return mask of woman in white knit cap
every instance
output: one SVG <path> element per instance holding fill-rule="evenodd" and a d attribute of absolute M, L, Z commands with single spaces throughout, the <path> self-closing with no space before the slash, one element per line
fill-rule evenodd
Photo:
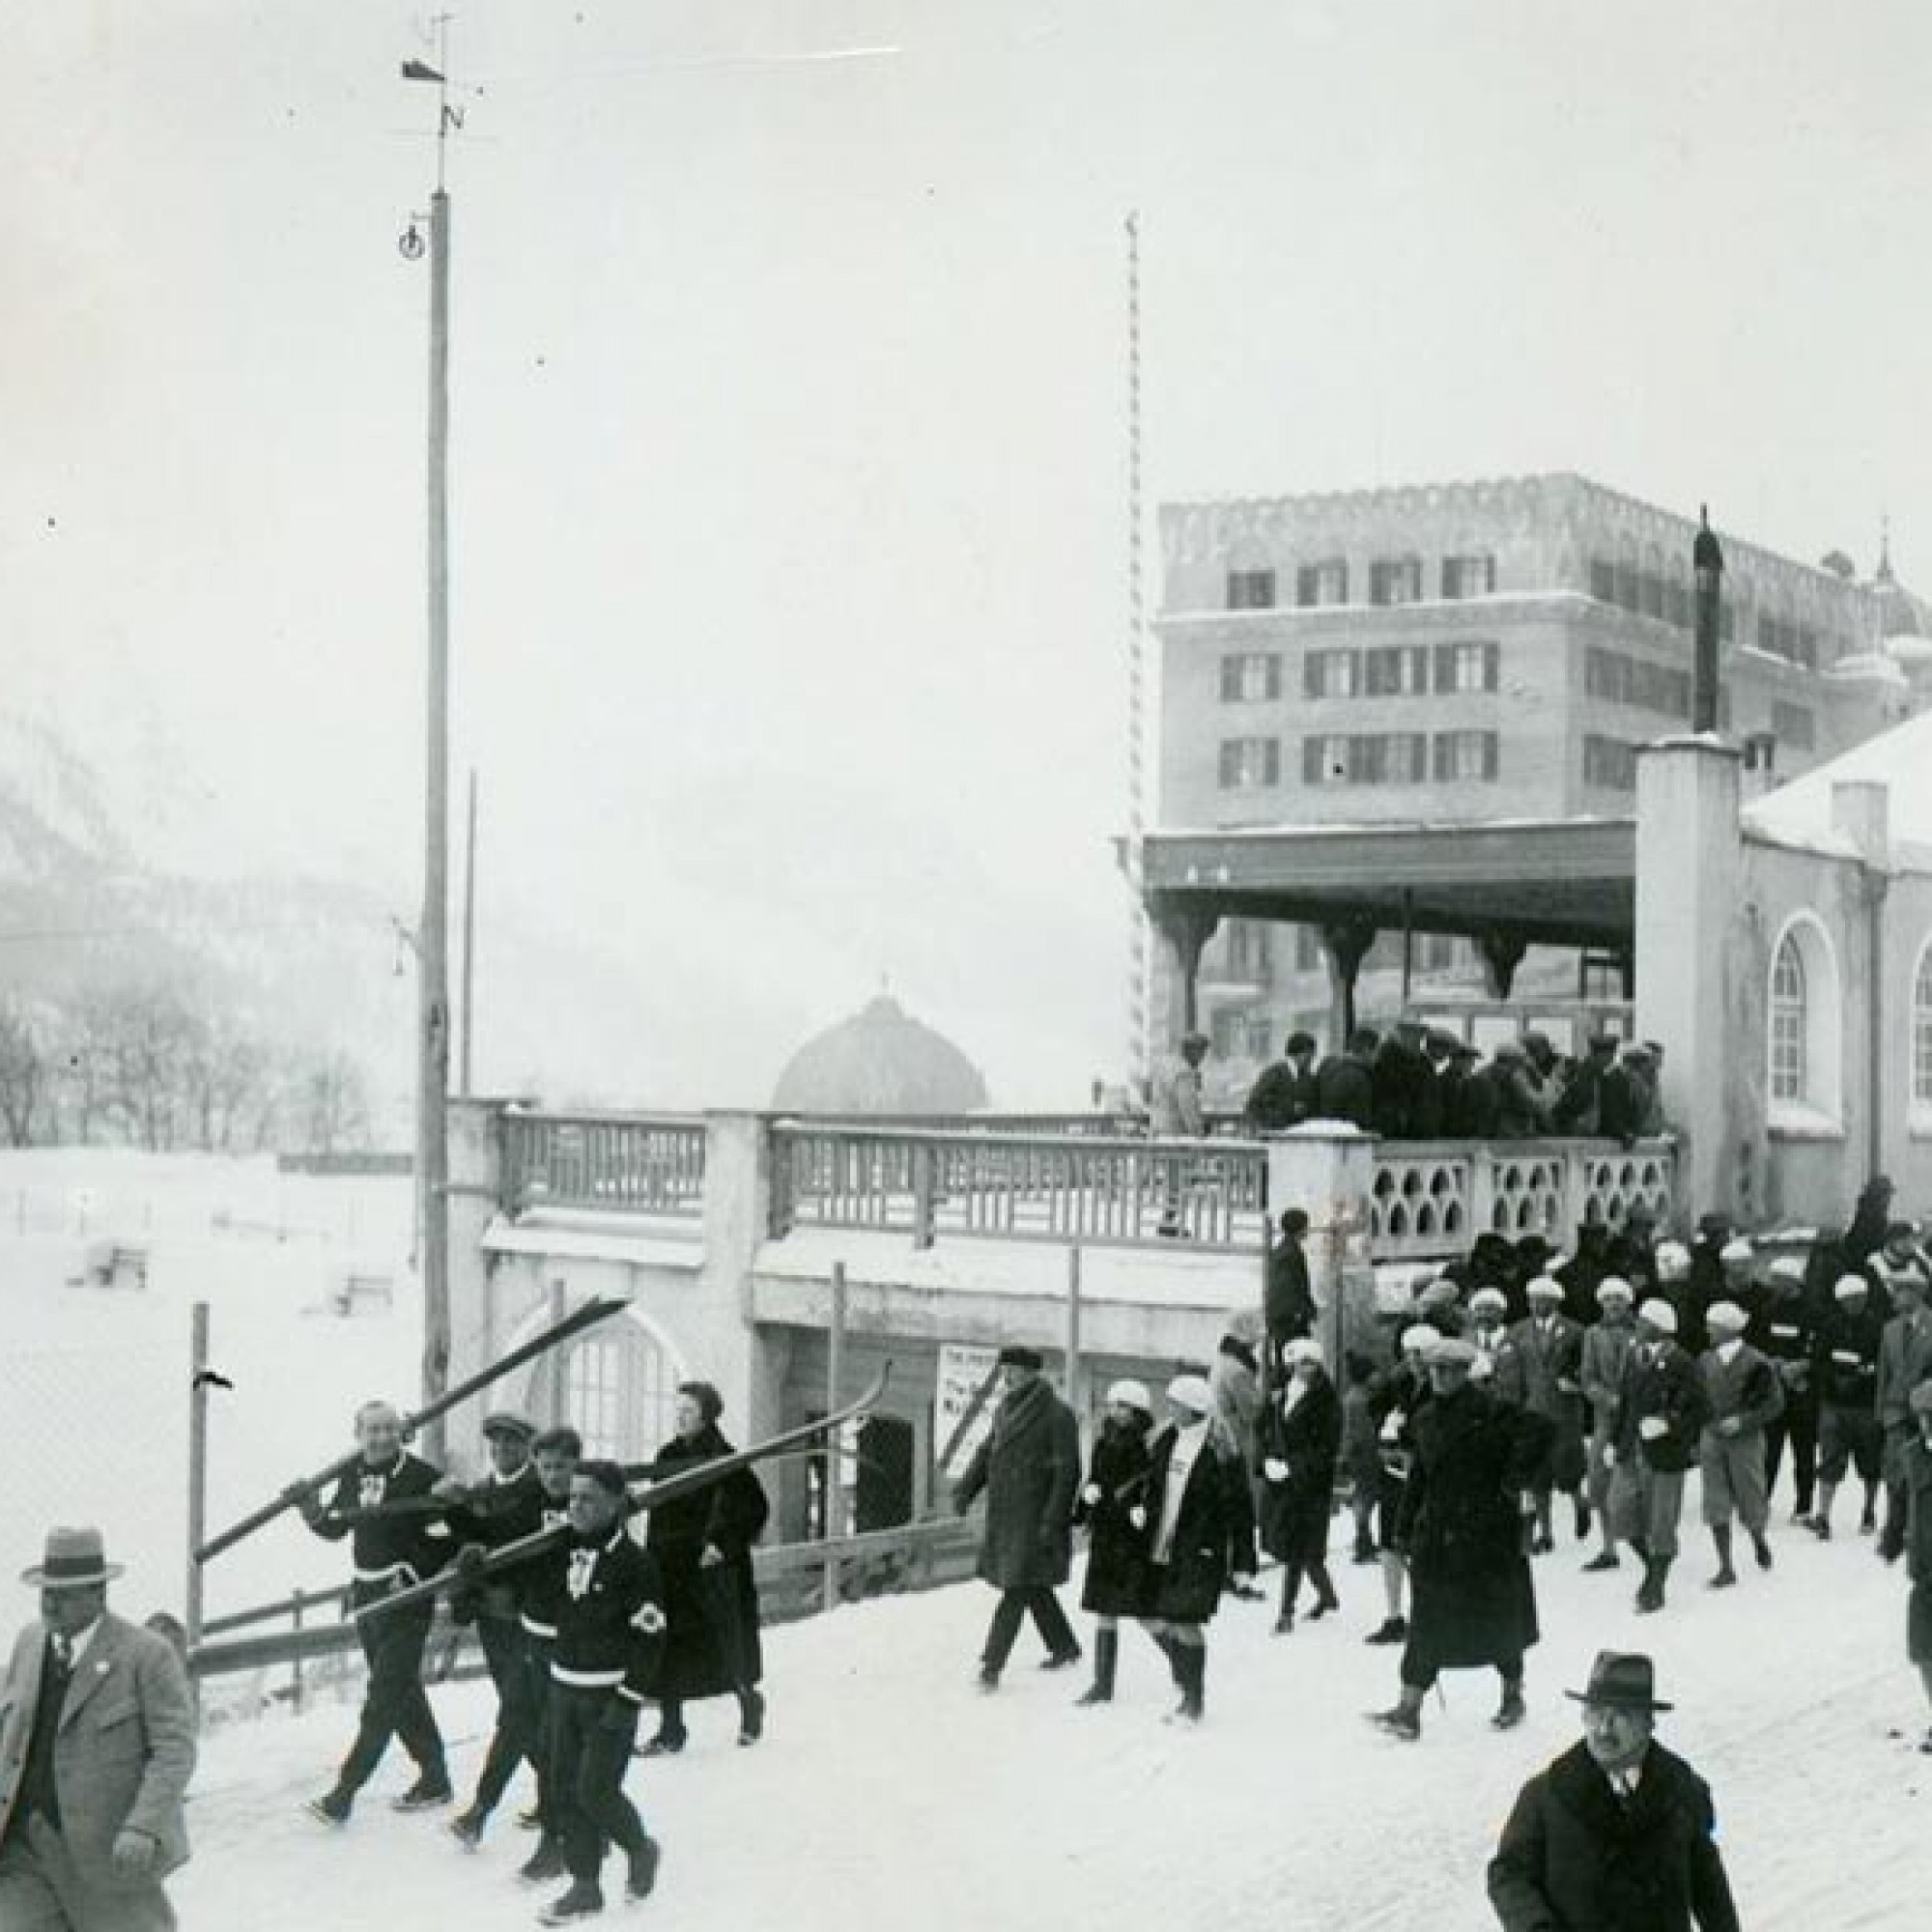
<path fill-rule="evenodd" d="M 1121 1379 L 1108 1388 L 1104 1417 L 1073 1514 L 1074 1523 L 1090 1532 L 1081 1605 L 1096 1619 L 1094 1680 L 1078 1702 L 1084 1706 L 1112 1701 L 1118 1662 L 1118 1620 L 1140 1615 L 1146 1594 L 1146 1555 L 1152 1398 L 1143 1382 Z"/>
<path fill-rule="evenodd" d="M 1169 1660 L 1182 1700 L 1172 1717 L 1182 1721 L 1199 1721 L 1205 1709 L 1206 1625 L 1214 1614 L 1227 1576 L 1230 1484 L 1247 1479 L 1220 1451 L 1210 1420 L 1212 1398 L 1206 1377 L 1184 1373 L 1170 1381 L 1166 1393 L 1170 1419 L 1151 1444 L 1146 1528 L 1148 1567 L 1144 1603 L 1144 1625 Z"/>

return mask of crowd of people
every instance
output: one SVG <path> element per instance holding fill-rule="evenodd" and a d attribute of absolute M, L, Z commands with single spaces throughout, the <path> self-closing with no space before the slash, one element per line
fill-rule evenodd
<path fill-rule="evenodd" d="M 1658 1042 L 1624 1041 L 1606 1032 L 1591 1036 L 1580 1058 L 1560 1053 L 1547 1036 L 1533 1030 L 1496 1041 L 1488 1058 L 1458 1034 L 1405 1017 L 1387 1028 L 1358 1027 L 1338 1051 L 1321 1057 L 1315 1037 L 1300 1030 L 1287 1037 L 1282 1058 L 1262 1070 L 1243 1106 L 1243 1124 L 1255 1134 L 1276 1133 L 1316 1119 L 1346 1122 L 1389 1140 L 1518 1139 L 1545 1136 L 1602 1137 L 1628 1143 L 1665 1131 L 1659 1092 L 1663 1051 Z M 1206 1037 L 1195 1035 L 1182 1046 L 1183 1066 L 1191 1050 L 1205 1055 Z"/>
<path fill-rule="evenodd" d="M 1138 1625 L 1167 1660 L 1179 1696 L 1169 1720 L 1195 1724 L 1205 1717 L 1208 1627 L 1224 1596 L 1256 1597 L 1261 1551 L 1280 1563 L 1277 1635 L 1340 1606 L 1327 1564 L 1331 1519 L 1347 1501 L 1358 1563 L 1379 1566 L 1386 1612 L 1366 1642 L 1400 1648 L 1396 1701 L 1370 1720 L 1397 1741 L 1420 1740 L 1425 1695 L 1444 1670 L 1495 1671 L 1494 1729 L 1509 1732 L 1524 1719 L 1524 1656 L 1540 1637 L 1534 1566 L 1570 1535 L 1591 1576 L 1635 1569 L 1635 1611 L 1662 1613 L 1683 1545 L 1687 1476 L 1696 1470 L 1713 1590 L 1739 1586 L 1741 1544 L 1760 1577 L 1776 1571 L 1772 1499 L 1788 1465 L 1791 1522 L 1829 1539 L 1838 1489 L 1855 1473 L 1861 1492 L 1856 1526 L 1889 1563 L 1909 1559 L 1908 1654 L 1932 1700 L 1932 1270 L 1914 1226 L 1891 1216 L 1888 1182 L 1867 1187 L 1850 1227 L 1797 1253 L 1762 1252 L 1719 1216 L 1707 1214 L 1689 1242 L 1661 1238 L 1640 1211 L 1617 1231 L 1585 1227 L 1569 1254 L 1539 1237 L 1485 1236 L 1424 1283 L 1383 1339 L 1346 1352 L 1338 1379 L 1315 1327 L 1300 1210 L 1283 1212 L 1263 1308 L 1231 1314 L 1211 1364 L 1179 1364 L 1158 1402 L 1140 1380 L 1114 1382 L 1084 1470 L 1074 1414 L 1043 1379 L 1038 1353 L 1013 1346 L 999 1358 L 1007 1392 L 954 1502 L 989 1501 L 980 1575 L 1001 1592 L 980 1663 L 980 1688 L 996 1690 L 1024 1617 L 1033 1616 L 1056 1670 L 1083 1657 L 1055 1591 L 1070 1575 L 1074 1530 L 1089 1541 L 1081 1605 L 1094 1620 L 1094 1667 L 1081 1706 L 1113 1699 L 1122 1625 Z M 1585 1740 L 1524 1789 L 1491 1868 L 1492 1901 L 1505 1926 L 1737 1924 L 1701 1780 L 1650 1738 L 1658 1703 L 1645 1658 L 1605 1655 L 1584 1692 Z M 1673 1901 L 1670 1917 L 1592 1917 L 1577 1900 L 1627 1900 L 1644 1889 Z"/>

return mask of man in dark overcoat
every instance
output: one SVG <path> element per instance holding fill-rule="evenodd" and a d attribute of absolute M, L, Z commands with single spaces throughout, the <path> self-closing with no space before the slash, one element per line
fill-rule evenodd
<path fill-rule="evenodd" d="M 998 1362 L 1005 1389 L 990 1429 L 954 1490 L 954 1511 L 962 1516 L 983 1492 L 988 1505 L 977 1574 L 1001 1593 L 987 1634 L 979 1680 L 982 1690 L 996 1690 L 1023 1618 L 1030 1612 L 1047 1648 L 1046 1668 L 1062 1668 L 1080 1661 L 1081 1649 L 1055 1593 L 1070 1573 L 1072 1507 L 1080 1480 L 1079 1432 L 1073 1413 L 1041 1377 L 1042 1359 L 1037 1350 L 1017 1345 L 1001 1350 Z"/>
<path fill-rule="evenodd" d="M 1504 1932 L 1737 1932 L 1740 1923 L 1719 1850 L 1711 1790 L 1688 1764 L 1654 1740 L 1655 1715 L 1672 1708 L 1655 1698 L 1652 1661 L 1643 1655 L 1600 1653 L 1585 1692 L 1566 1692 L 1583 1704 L 1584 1738 L 1523 1786 L 1488 1869 L 1488 1894 Z"/>
<path fill-rule="evenodd" d="M 1470 1384 L 1478 1350 L 1468 1341 L 1442 1337 L 1426 1356 L 1433 1397 L 1411 1419 L 1412 1458 L 1396 1534 L 1408 1561 L 1411 1605 L 1398 1704 L 1372 1720 L 1405 1742 L 1420 1738 L 1420 1705 L 1442 1668 L 1494 1667 L 1502 1679 L 1502 1698 L 1492 1723 L 1503 1730 L 1521 1722 L 1523 1656 L 1539 1635 L 1533 1584 L 1524 1546 L 1524 1521 L 1533 1509 L 1530 1483 L 1549 1445 L 1549 1422 Z"/>

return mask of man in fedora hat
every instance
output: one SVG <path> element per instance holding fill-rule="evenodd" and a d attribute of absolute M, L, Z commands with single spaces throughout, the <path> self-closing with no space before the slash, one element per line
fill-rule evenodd
<path fill-rule="evenodd" d="M 1000 1350 L 997 1366 L 1005 1388 L 988 1433 L 954 1490 L 954 1511 L 962 1516 L 983 1491 L 988 1505 L 978 1575 L 1001 1592 L 983 1648 L 979 1682 L 982 1690 L 995 1691 L 1024 1616 L 1030 1612 L 1049 1651 L 1042 1668 L 1061 1669 L 1080 1661 L 1082 1651 L 1054 1591 L 1070 1574 L 1072 1507 L 1080 1480 L 1080 1438 L 1074 1414 L 1042 1378 L 1042 1355 L 1024 1345 L 1009 1345 Z"/>
<path fill-rule="evenodd" d="M 41 1619 L 24 1630 L 14 1647 L 0 1699 L 0 1925 L 30 1932 L 164 1932 L 178 1923 L 161 1882 L 188 1857 L 183 1804 L 195 1760 L 193 1707 L 183 1663 L 166 1637 L 128 1623 L 106 1610 L 106 1586 L 123 1569 L 106 1561 L 98 1528 L 53 1528 L 47 1534 L 43 1562 L 22 1576 L 41 1595 Z"/>
<path fill-rule="evenodd" d="M 1585 1691 L 1565 1693 L 1583 1705 L 1583 1740 L 1524 1784 L 1488 1869 L 1488 1895 L 1505 1932 L 1585 1932 L 1585 1928 L 1638 1927 L 1654 1932 L 1737 1932 L 1740 1922 L 1718 1846 L 1711 1791 L 1688 1764 L 1654 1740 L 1655 1715 L 1672 1708 L 1655 1697 L 1652 1661 L 1646 1655 L 1605 1652 L 1598 1655 Z"/>

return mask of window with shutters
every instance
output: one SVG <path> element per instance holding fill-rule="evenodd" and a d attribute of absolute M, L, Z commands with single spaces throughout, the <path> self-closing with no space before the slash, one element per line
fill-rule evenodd
<path fill-rule="evenodd" d="M 1229 653 L 1220 658 L 1220 698 L 1224 702 L 1276 701 L 1281 696 L 1281 658 L 1279 653 Z"/>
<path fill-rule="evenodd" d="M 1363 691 L 1367 696 L 1427 696 L 1429 688 L 1429 662 L 1427 648 L 1422 646 L 1373 647 L 1363 653 Z"/>
<path fill-rule="evenodd" d="M 1378 606 L 1398 606 L 1417 602 L 1421 598 L 1422 570 L 1420 557 L 1409 555 L 1372 560 L 1370 575 L 1370 603 Z"/>
<path fill-rule="evenodd" d="M 1583 778 L 1587 786 L 1628 792 L 1634 790 L 1636 781 L 1636 746 L 1629 742 L 1591 734 L 1583 739 Z"/>
<path fill-rule="evenodd" d="M 1310 651 L 1304 660 L 1304 696 L 1311 698 L 1345 698 L 1356 696 L 1358 671 L 1358 652 L 1348 649 L 1321 649 Z"/>
<path fill-rule="evenodd" d="M 1444 599 L 1459 600 L 1491 595 L 1495 589 L 1495 559 L 1490 553 L 1444 556 L 1441 565 L 1441 594 Z"/>
<path fill-rule="evenodd" d="M 1304 607 L 1344 605 L 1348 602 L 1349 577 L 1346 559 L 1328 558 L 1302 567 L 1296 572 L 1297 605 Z"/>
<path fill-rule="evenodd" d="M 1243 737 L 1222 740 L 1219 747 L 1218 767 L 1219 785 L 1222 790 L 1245 790 L 1270 787 L 1279 784 L 1280 741 L 1272 737 Z"/>
<path fill-rule="evenodd" d="M 1486 730 L 1461 730 L 1436 734 L 1434 740 L 1434 776 L 1439 781 L 1494 781 L 1498 776 L 1499 746 L 1497 733 Z"/>
<path fill-rule="evenodd" d="M 1242 981 L 1266 981 L 1269 972 L 1271 927 L 1267 922 L 1236 918 L 1228 923 L 1223 943 L 1223 953 L 1227 974 L 1231 980 Z"/>
<path fill-rule="evenodd" d="M 1269 609 L 1275 605 L 1275 572 L 1271 569 L 1230 570 L 1227 574 L 1227 608 L 1234 611 Z"/>
<path fill-rule="evenodd" d="M 1484 640 L 1441 644 L 1435 647 L 1435 690 L 1439 695 L 1495 693 L 1499 684 L 1499 646 L 1495 641 Z"/>

